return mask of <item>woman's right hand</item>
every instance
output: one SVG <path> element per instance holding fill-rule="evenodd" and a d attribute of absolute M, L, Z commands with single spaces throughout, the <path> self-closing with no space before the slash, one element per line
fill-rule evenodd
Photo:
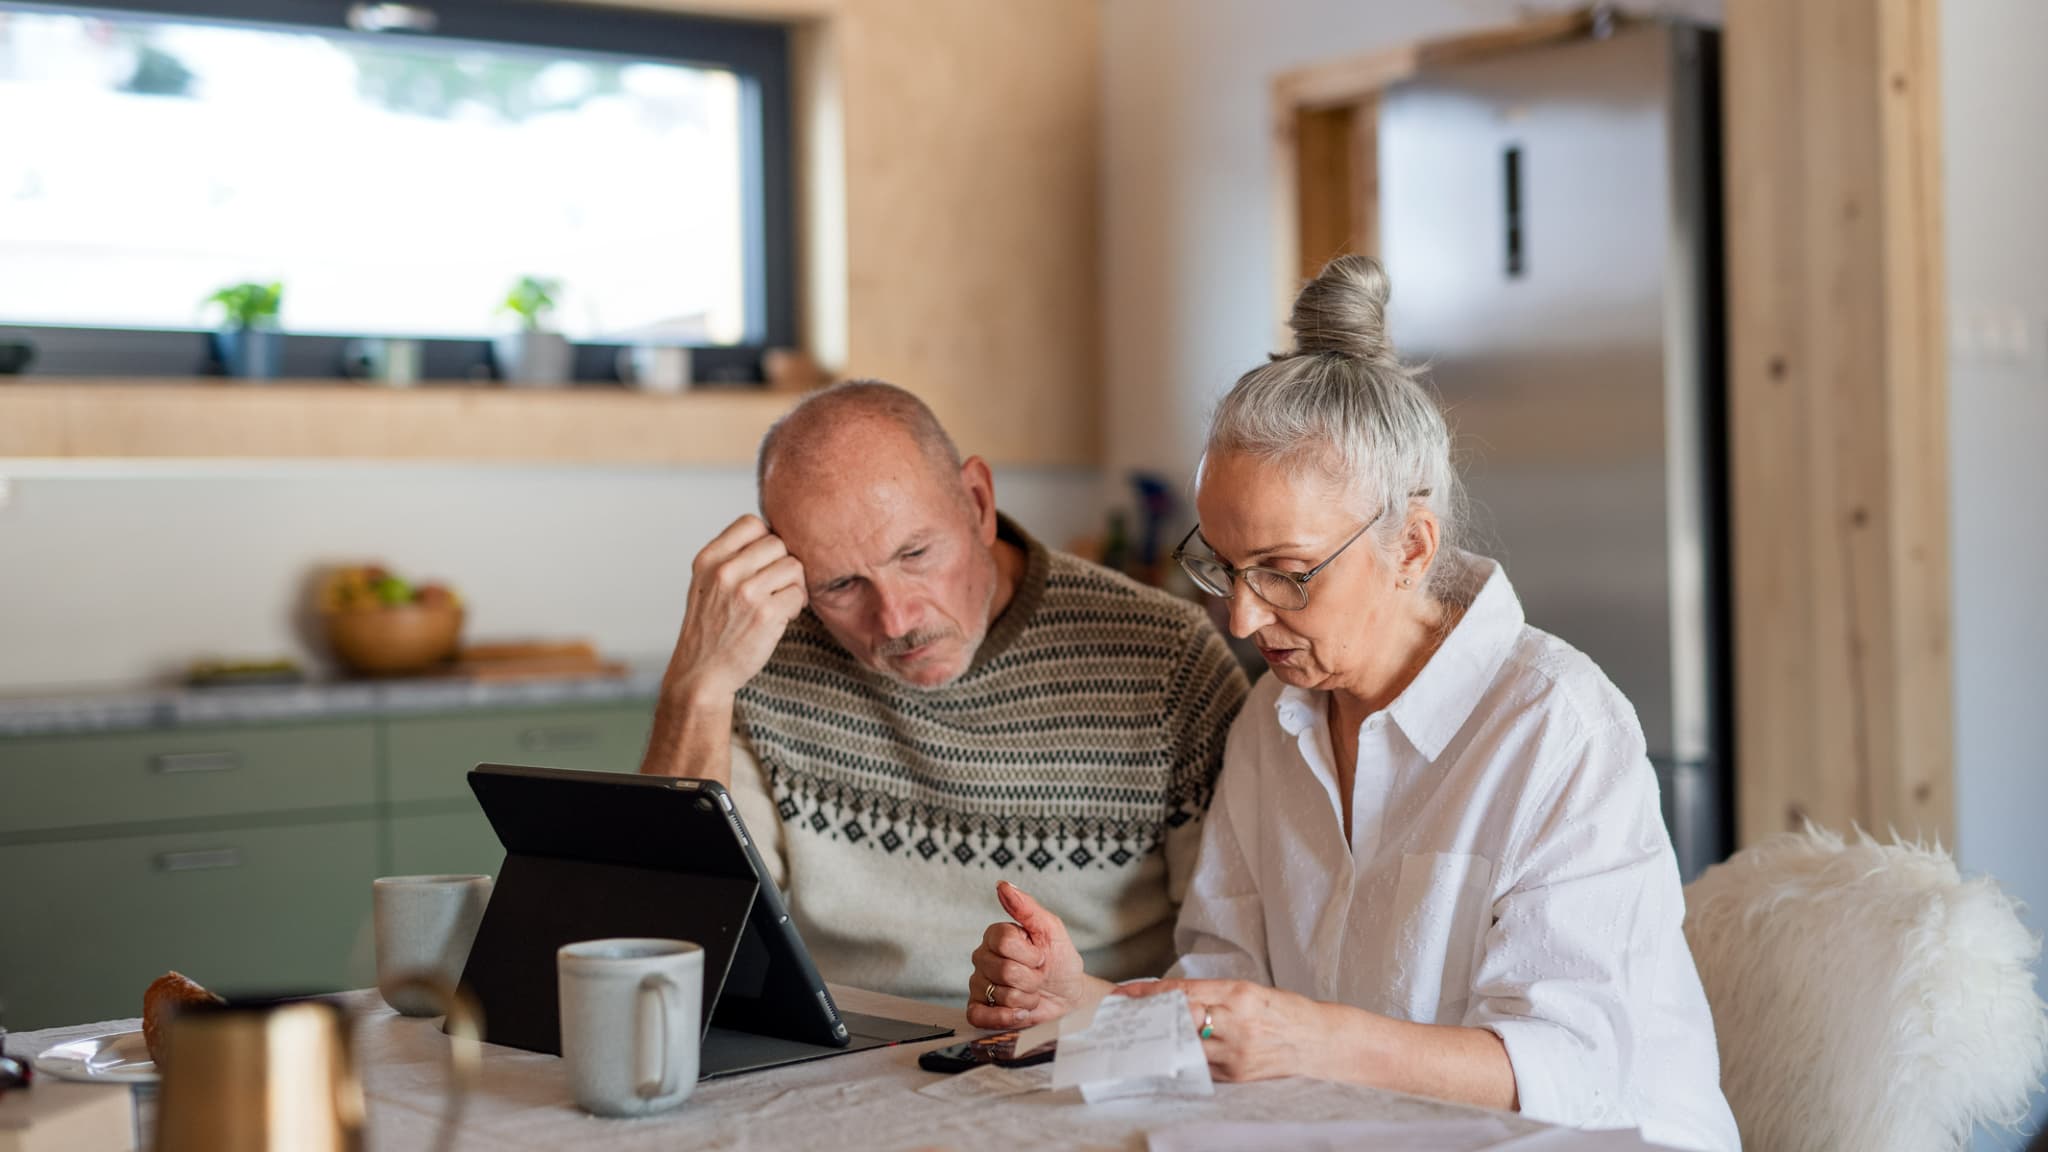
<path fill-rule="evenodd" d="M 969 979 L 967 1021 L 976 1028 L 1001 1029 L 1025 1027 L 1060 1017 L 1073 1008 L 1099 999 L 1112 985 L 1085 974 L 1080 956 L 1060 919 L 1007 880 L 997 886 L 998 899 L 1013 921 L 991 924 L 973 955 L 974 973 Z"/>

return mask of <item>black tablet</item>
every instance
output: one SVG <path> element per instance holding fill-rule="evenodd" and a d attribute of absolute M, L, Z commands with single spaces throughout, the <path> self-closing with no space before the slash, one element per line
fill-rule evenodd
<path fill-rule="evenodd" d="M 726 790 L 715 781 L 481 763 L 469 773 L 469 783 L 507 854 L 462 977 L 480 1001 L 487 1041 L 543 1052 L 560 1052 L 555 951 L 564 943 L 604 937 L 667 937 L 693 941 L 705 950 L 703 1074 L 705 1078 L 948 1034 L 946 1028 L 839 1012 L 789 917 Z"/>

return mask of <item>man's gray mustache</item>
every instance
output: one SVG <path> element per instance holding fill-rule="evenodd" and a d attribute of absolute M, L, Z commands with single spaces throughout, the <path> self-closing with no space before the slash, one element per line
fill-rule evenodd
<path fill-rule="evenodd" d="M 945 629 L 930 629 L 914 633 L 885 642 L 879 654 L 886 659 L 902 655 L 926 644 L 948 638 L 952 633 Z"/>

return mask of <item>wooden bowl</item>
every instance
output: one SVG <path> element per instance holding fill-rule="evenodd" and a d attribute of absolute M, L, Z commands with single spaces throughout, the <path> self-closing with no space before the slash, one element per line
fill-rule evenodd
<path fill-rule="evenodd" d="M 336 656 L 353 672 L 368 675 L 390 675 L 423 671 L 450 658 L 457 650 L 463 619 L 461 606 L 413 603 L 331 613 L 326 616 L 327 636 Z"/>

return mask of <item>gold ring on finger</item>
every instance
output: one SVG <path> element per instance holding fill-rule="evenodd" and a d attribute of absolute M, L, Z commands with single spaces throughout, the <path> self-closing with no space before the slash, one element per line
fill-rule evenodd
<path fill-rule="evenodd" d="M 996 1006 L 996 987 L 993 981 L 988 981 L 985 986 L 984 1001 L 990 1006 Z"/>

